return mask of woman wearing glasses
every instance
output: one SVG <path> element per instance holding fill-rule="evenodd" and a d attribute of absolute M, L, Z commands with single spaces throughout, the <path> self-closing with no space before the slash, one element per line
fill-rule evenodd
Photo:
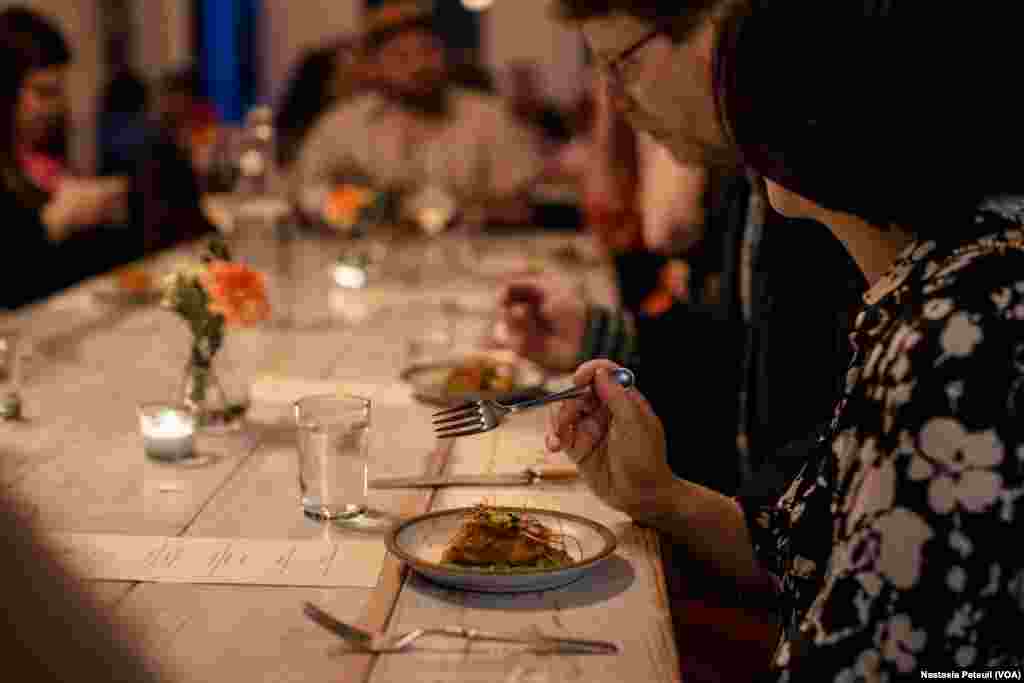
<path fill-rule="evenodd" d="M 787 450 L 804 463 L 792 481 L 762 480 L 734 500 L 673 477 L 667 466 L 663 427 L 640 393 L 618 389 L 606 376 L 610 363 L 598 360 L 577 371 L 579 385 L 596 379 L 596 397 L 564 405 L 554 416 L 547 446 L 570 454 L 603 500 L 681 541 L 716 570 L 751 586 L 770 576 L 783 627 L 768 679 L 792 681 L 919 681 L 922 671 L 1020 667 L 1024 660 L 1024 562 L 1017 548 L 1024 531 L 1024 355 L 1024 202 L 1020 199 L 1018 114 L 999 97 L 1017 70 L 999 28 L 1014 25 L 988 2 L 983 23 L 955 5 L 931 6 L 925 32 L 918 3 L 863 0 L 750 0 L 729 16 L 716 44 L 713 75 L 721 123 L 749 166 L 767 178 L 772 205 L 782 213 L 821 220 L 842 240 L 871 284 L 852 339 L 857 349 L 831 424 Z M 792 329 L 793 344 L 801 344 L 800 329 Z"/>

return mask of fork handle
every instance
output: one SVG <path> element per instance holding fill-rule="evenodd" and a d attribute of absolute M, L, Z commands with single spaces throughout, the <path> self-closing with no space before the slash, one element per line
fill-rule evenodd
<path fill-rule="evenodd" d="M 529 472 L 537 479 L 544 481 L 567 481 L 576 479 L 580 476 L 578 467 L 575 465 L 562 466 L 558 465 L 541 465 L 529 468 Z"/>
<path fill-rule="evenodd" d="M 556 637 L 540 635 L 536 636 L 525 636 L 496 633 L 458 626 L 450 626 L 436 629 L 429 629 L 428 632 L 436 633 L 452 637 L 470 640 L 527 644 L 545 644 L 566 646 L 596 652 L 612 654 L 618 652 L 618 646 L 614 643 L 606 641 Z"/>
<path fill-rule="evenodd" d="M 590 395 L 593 390 L 593 384 L 580 387 L 574 387 L 564 391 L 551 394 L 538 398 L 521 402 L 507 406 L 512 412 L 516 412 L 556 402 L 584 397 Z M 635 386 L 635 374 L 627 368 L 618 368 L 612 374 L 613 381 L 627 389 Z"/>

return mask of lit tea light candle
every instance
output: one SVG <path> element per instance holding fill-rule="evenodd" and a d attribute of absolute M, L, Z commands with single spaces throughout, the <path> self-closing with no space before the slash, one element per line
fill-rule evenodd
<path fill-rule="evenodd" d="M 349 289 L 361 289 L 367 287 L 368 277 L 366 269 L 357 265 L 341 263 L 335 266 L 333 276 L 335 282 L 338 286 Z"/>
<path fill-rule="evenodd" d="M 13 421 L 20 420 L 22 415 L 21 406 L 21 400 L 18 392 L 10 392 L 0 397 L 0 418 Z"/>
<path fill-rule="evenodd" d="M 192 456 L 195 428 L 195 420 L 193 415 L 185 409 L 167 405 L 147 405 L 140 409 L 140 428 L 144 442 L 144 449 L 147 456 L 159 460 L 181 460 Z"/>

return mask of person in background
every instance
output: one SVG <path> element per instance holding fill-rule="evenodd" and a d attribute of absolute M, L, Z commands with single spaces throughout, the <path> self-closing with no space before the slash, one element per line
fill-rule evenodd
<path fill-rule="evenodd" d="M 639 144 L 636 134 L 613 107 L 607 82 L 603 74 L 597 73 L 593 81 L 593 108 L 586 156 L 581 168 L 581 196 L 586 227 L 595 234 L 602 245 L 614 256 L 643 248 L 642 218 L 639 212 L 638 198 L 640 189 Z M 620 283 L 628 286 L 623 296 L 631 302 L 636 298 L 629 292 L 629 284 L 620 269 Z"/>
<path fill-rule="evenodd" d="M 547 447 L 568 452 L 601 499 L 690 548 L 695 558 L 737 585 L 761 585 L 778 610 L 783 626 L 774 656 L 758 680 L 837 683 L 919 681 L 926 671 L 1020 670 L 1024 662 L 1024 561 L 1017 547 L 1024 529 L 1024 429 L 1020 417 L 1024 371 L 1024 189 L 1019 172 L 1019 115 L 998 96 L 1017 75 L 1014 8 L 998 3 L 983 9 L 956 4 L 929 7 L 925 32 L 919 3 L 860 0 L 751 0 L 717 15 L 690 56 L 704 91 L 712 90 L 718 114 L 705 119 L 710 134 L 716 127 L 764 179 L 770 204 L 783 214 L 820 220 L 846 245 L 869 284 L 852 334 L 856 352 L 834 395 L 825 400 L 834 417 L 786 450 L 798 464 L 795 477 L 759 476 L 735 499 L 675 477 L 667 465 L 662 423 L 639 392 L 623 390 L 606 377 L 615 364 L 598 360 L 578 370 L 576 383 L 597 382 L 592 398 L 562 405 L 552 422 Z M 585 33 L 613 59 L 643 35 L 650 36 L 623 86 L 639 99 L 655 86 L 663 92 L 666 70 L 681 67 L 686 49 L 668 27 L 664 3 L 629 3 L 631 15 L 610 14 L 608 2 L 576 3 Z M 650 99 L 649 122 L 664 125 L 679 113 Z M 819 256 L 795 230 L 787 238 L 808 263 Z M 804 352 L 811 343 L 798 323 L 786 330 L 792 346 Z M 801 270 L 808 314 L 820 301 L 809 295 L 820 283 Z M 791 379 L 809 370 L 799 362 L 782 371 Z M 779 386 L 775 400 L 791 402 L 793 390 Z M 936 146 L 935 130 L 949 132 Z"/>
<path fill-rule="evenodd" d="M 143 236 L 143 253 L 148 254 L 213 233 L 216 229 L 204 212 L 201 203 L 202 193 L 201 182 L 188 156 L 175 139 L 158 127 L 145 144 L 132 175 L 132 190 L 129 200 L 129 213 L 132 224 L 140 228 Z"/>
<path fill-rule="evenodd" d="M 521 124 L 535 130 L 541 138 L 546 149 L 556 148 L 569 141 L 572 133 L 566 116 L 544 95 L 539 66 L 534 62 L 514 62 L 506 68 L 507 86 L 504 95 L 513 114 Z"/>
<path fill-rule="evenodd" d="M 702 169 L 681 165 L 645 134 L 634 131 L 612 105 L 611 94 L 604 76 L 598 72 L 591 75 L 584 96 L 580 119 L 583 128 L 557 152 L 549 166 L 548 176 L 556 180 L 571 182 L 577 189 L 582 200 L 585 228 L 593 232 L 603 247 L 614 259 L 622 303 L 626 310 L 663 312 L 673 299 L 689 289 L 689 275 L 703 275 L 703 271 L 691 271 L 678 261 L 670 262 L 668 256 L 679 257 L 701 243 L 705 175 Z M 663 247 L 670 241 L 677 243 L 669 255 Z"/>
<path fill-rule="evenodd" d="M 482 208 L 488 221 L 518 221 L 530 218 L 524 192 L 542 170 L 541 156 L 529 132 L 514 121 L 497 99 L 451 86 L 443 47 L 433 27 L 431 11 L 416 2 L 389 2 L 367 13 L 364 43 L 366 58 L 370 60 L 377 92 L 358 98 L 327 113 L 307 138 L 297 165 L 296 190 L 334 184 L 355 176 L 383 189 L 413 194 L 430 185 L 466 204 Z"/>
<path fill-rule="evenodd" d="M 98 120 L 99 158 L 99 175 L 104 176 L 122 176 L 132 174 L 139 161 L 139 156 L 151 133 L 151 124 L 148 119 L 149 95 L 147 84 L 128 68 L 120 71 L 108 82 L 100 102 Z"/>
<path fill-rule="evenodd" d="M 214 104 L 202 95 L 200 73 L 192 64 L 172 69 L 159 78 L 155 91 L 153 114 L 156 121 L 166 134 L 171 137 L 190 160 L 201 185 L 211 170 L 213 155 L 220 140 L 221 126 L 220 116 Z"/>
<path fill-rule="evenodd" d="M 643 219 L 639 203 L 641 179 L 639 142 L 636 134 L 624 119 L 614 111 L 603 74 L 593 73 L 584 94 L 589 105 L 585 109 L 584 128 L 555 154 L 546 173 L 550 178 L 570 180 L 576 186 L 580 200 L 584 229 L 594 235 L 600 245 L 614 260 L 620 294 L 626 307 L 631 310 L 638 308 L 644 297 L 654 289 L 657 281 L 657 270 L 663 263 L 661 256 L 649 254 L 643 247 Z"/>
<path fill-rule="evenodd" d="M 449 74 L 452 84 L 457 87 L 489 96 L 499 95 L 493 75 L 488 69 L 480 65 L 475 51 L 468 49 L 461 50 L 449 50 Z"/>
<path fill-rule="evenodd" d="M 570 182 L 577 186 L 581 184 L 588 163 L 595 127 L 594 122 L 596 105 L 595 100 L 596 88 L 595 81 L 598 76 L 592 69 L 586 69 L 581 75 L 581 91 L 566 118 L 571 132 L 569 138 L 550 159 L 544 176 L 556 182 Z"/>
<path fill-rule="evenodd" d="M 649 315 L 659 315 L 669 310 L 676 301 L 717 301 L 720 271 L 720 234 L 706 235 L 704 223 L 708 200 L 712 194 L 711 174 L 707 168 L 694 164 L 680 164 L 672 157 L 671 152 L 643 133 L 638 136 L 639 147 L 640 183 L 639 209 L 643 220 L 644 245 L 652 245 L 668 259 L 659 272 L 659 283 L 642 303 L 642 310 Z"/>
<path fill-rule="evenodd" d="M 125 112 L 116 118 L 129 121 L 128 127 L 119 129 L 119 146 L 109 161 L 131 179 L 128 212 L 129 223 L 141 232 L 142 253 L 148 254 L 206 234 L 215 229 L 201 210 L 201 193 L 208 179 L 204 174 L 208 169 L 210 156 L 219 135 L 218 117 L 210 104 L 198 95 L 198 75 L 192 67 L 173 69 L 160 79 L 145 114 L 138 116 Z M 118 95 L 124 109 L 138 102 L 138 85 L 122 77 L 111 84 L 108 95 Z"/>
<path fill-rule="evenodd" d="M 124 211 L 127 182 L 120 178 L 101 179 L 75 176 L 67 166 L 64 119 L 67 115 L 65 81 L 72 54 L 62 35 L 47 20 L 25 8 L 11 8 L 0 12 L 0 211 L 7 223 L 8 255 L 29 268 L 4 267 L 0 291 L 0 305 L 11 309 L 47 296 L 110 266 L 134 252 L 136 245 L 131 233 L 110 227 Z"/>
<path fill-rule="evenodd" d="M 307 135 L 325 112 L 352 99 L 366 87 L 364 71 L 361 67 L 362 60 L 355 42 L 347 38 L 319 48 L 308 50 L 301 58 L 292 74 L 275 115 L 275 129 L 277 145 L 277 158 L 282 170 L 287 170 L 297 159 Z"/>

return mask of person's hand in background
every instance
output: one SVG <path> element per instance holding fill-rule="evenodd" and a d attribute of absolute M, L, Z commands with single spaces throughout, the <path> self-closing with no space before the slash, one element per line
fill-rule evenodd
<path fill-rule="evenodd" d="M 495 336 L 499 344 L 551 370 L 566 372 L 571 371 L 577 364 L 587 326 L 587 305 L 581 294 L 565 283 L 552 279 L 525 279 L 514 281 L 504 286 L 499 299 L 499 329 Z"/>
<path fill-rule="evenodd" d="M 57 190 L 42 212 L 42 219 L 47 228 L 50 240 L 56 242 L 64 241 L 78 230 L 113 221 L 124 210 L 128 185 L 126 180 L 114 178 L 81 178 L 69 177 L 62 180 Z"/>

